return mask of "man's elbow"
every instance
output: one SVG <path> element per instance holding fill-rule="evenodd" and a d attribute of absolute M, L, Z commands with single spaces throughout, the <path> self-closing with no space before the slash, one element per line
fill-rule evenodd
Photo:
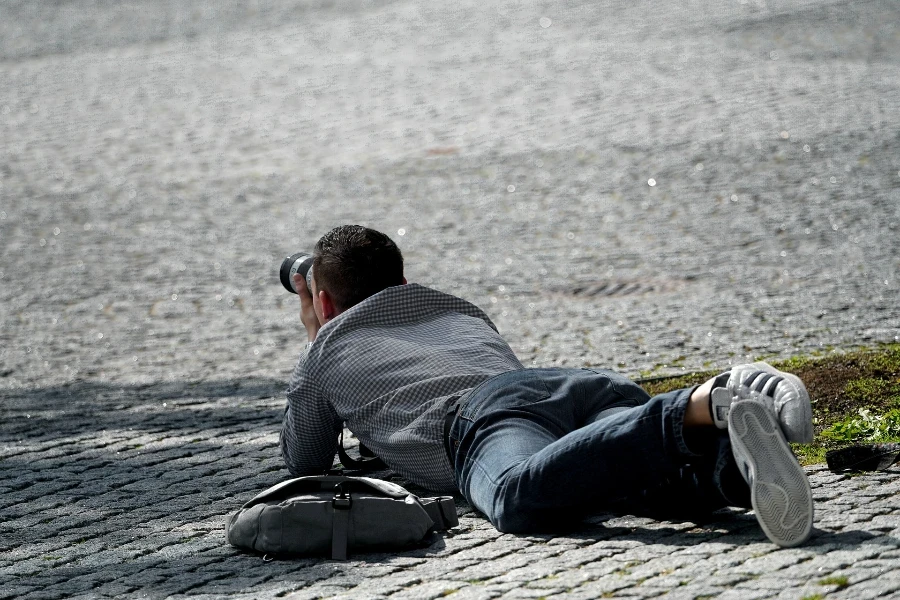
<path fill-rule="evenodd" d="M 280 452 L 283 460 L 288 471 L 293 477 L 297 477 L 313 475 L 319 475 L 326 472 L 331 468 L 333 461 L 333 457 L 326 460 L 312 460 L 307 456 L 299 456 L 296 452 L 292 452 L 290 443 L 286 443 L 285 437 L 282 433 L 281 439 Z"/>

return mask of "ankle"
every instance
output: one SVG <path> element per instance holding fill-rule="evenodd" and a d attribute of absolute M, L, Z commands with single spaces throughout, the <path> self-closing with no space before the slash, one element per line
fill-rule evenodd
<path fill-rule="evenodd" d="M 709 380 L 692 391 L 685 411 L 684 422 L 685 427 L 708 427 L 713 425 L 714 423 L 710 409 L 710 393 L 712 388 L 713 380 Z"/>

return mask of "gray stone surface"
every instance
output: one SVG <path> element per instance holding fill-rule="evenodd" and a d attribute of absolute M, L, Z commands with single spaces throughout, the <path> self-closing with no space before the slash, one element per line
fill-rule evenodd
<path fill-rule="evenodd" d="M 44 3 L 12 0 L 0 3 L 0 531 L 0 598 L 271 598 L 593 598 L 605 596 L 696 598 L 900 597 L 900 510 L 896 472 L 847 479 L 814 467 L 817 530 L 808 546 L 783 551 L 768 543 L 750 514 L 732 510 L 703 525 L 599 515 L 576 533 L 553 536 L 503 536 L 463 506 L 462 526 L 424 549 L 337 562 L 312 559 L 266 562 L 223 545 L 222 517 L 262 488 L 286 477 L 276 447 L 284 381 L 302 342 L 295 300 L 279 286 L 275 272 L 282 256 L 309 247 L 322 232 L 341 222 L 361 222 L 389 232 L 406 252 L 409 279 L 468 297 L 486 309 L 527 365 L 612 366 L 632 375 L 721 367 L 749 358 L 777 357 L 897 341 L 900 202 L 900 11 L 896 2 L 762 1 L 655 3 L 598 2 L 176 1 Z"/>

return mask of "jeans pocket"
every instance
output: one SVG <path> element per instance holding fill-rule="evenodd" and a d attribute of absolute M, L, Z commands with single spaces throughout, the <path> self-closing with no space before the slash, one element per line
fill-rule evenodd
<path fill-rule="evenodd" d="M 584 370 L 604 377 L 609 383 L 610 388 L 613 393 L 621 399 L 617 401 L 610 402 L 607 408 L 620 407 L 636 407 L 644 404 L 650 399 L 650 395 L 638 384 L 624 376 L 614 371 L 585 368 Z"/>
<path fill-rule="evenodd" d="M 551 393 L 545 380 L 547 375 L 533 369 L 526 369 L 506 373 L 492 379 L 473 391 L 468 399 L 460 408 L 458 417 L 471 422 L 476 420 L 486 408 L 494 409 L 513 408 L 517 406 L 525 406 L 539 402 L 550 397 Z"/>

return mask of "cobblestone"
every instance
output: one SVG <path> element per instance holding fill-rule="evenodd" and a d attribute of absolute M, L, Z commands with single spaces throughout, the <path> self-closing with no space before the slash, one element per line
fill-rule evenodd
<path fill-rule="evenodd" d="M 305 248 L 336 223 L 361 222 L 389 232 L 405 251 L 409 279 L 462 295 L 486 309 L 526 365 L 611 367 L 633 376 L 718 368 L 752 358 L 775 358 L 898 341 L 900 225 L 900 9 L 893 1 L 689 2 L 663 8 L 644 2 L 376 2 L 143 0 L 139 5 L 74 0 L 66 3 L 6 2 L 0 5 L 0 505 L 0 598 L 293 599 L 588 599 L 601 598 L 900 598 L 900 478 L 895 471 L 851 477 L 809 467 L 816 505 L 815 530 L 809 543 L 791 550 L 773 547 L 747 511 L 725 510 L 705 524 L 597 514 L 574 533 L 534 536 L 501 535 L 458 498 L 461 525 L 425 549 L 354 556 L 345 563 L 316 558 L 264 560 L 225 545 L 223 518 L 257 492 L 287 477 L 276 447 L 285 381 L 300 346 L 295 299 L 281 289 L 275 273 L 282 256 Z"/>

